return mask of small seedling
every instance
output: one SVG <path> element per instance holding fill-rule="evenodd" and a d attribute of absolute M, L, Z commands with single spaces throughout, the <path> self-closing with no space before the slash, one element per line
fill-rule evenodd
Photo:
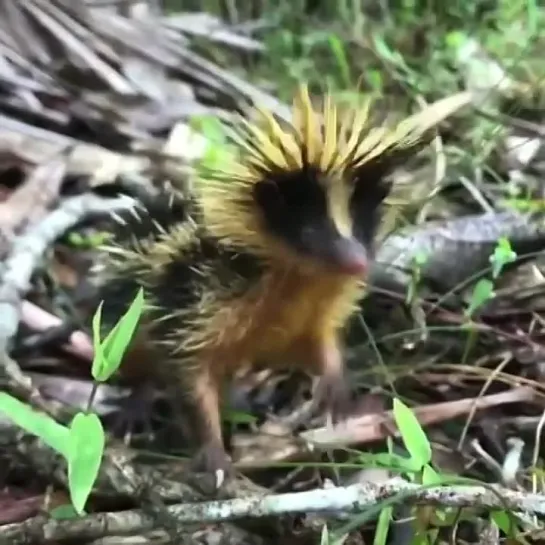
<path fill-rule="evenodd" d="M 393 404 L 393 412 L 395 420 L 402 437 L 405 447 L 409 453 L 412 463 L 412 467 L 419 471 L 426 465 L 431 462 L 432 453 L 430 444 L 425 433 L 413 412 L 402 402 L 396 398 Z"/>
<path fill-rule="evenodd" d="M 514 262 L 517 258 L 517 254 L 512 249 L 509 240 L 503 236 L 499 240 L 492 255 L 490 256 L 489 260 L 492 265 L 492 277 L 495 281 L 502 272 L 504 267 L 509 264 Z"/>
<path fill-rule="evenodd" d="M 467 320 L 470 320 L 476 311 L 484 305 L 484 304 L 495 296 L 493 282 L 487 279 L 481 279 L 475 286 L 469 304 L 464 313 Z"/>
<path fill-rule="evenodd" d="M 6 393 L 0 393 L 0 410 L 18 426 L 31 434 L 36 436 L 66 459 L 68 467 L 68 487 L 73 510 L 79 516 L 85 514 L 84 508 L 97 478 L 102 460 L 105 446 L 105 434 L 99 417 L 93 413 L 80 412 L 75 415 L 69 426 L 61 425 L 49 416 L 35 410 L 31 407 Z M 93 320 L 93 338 L 95 353 L 92 369 L 95 381 L 106 381 L 119 366 L 123 356 L 132 338 L 143 309 L 144 299 L 142 290 L 140 290 L 126 313 L 101 343 L 99 335 L 100 329 L 101 305 L 97 310 Z M 61 510 L 53 515 L 58 518 L 65 518 L 65 512 Z"/>

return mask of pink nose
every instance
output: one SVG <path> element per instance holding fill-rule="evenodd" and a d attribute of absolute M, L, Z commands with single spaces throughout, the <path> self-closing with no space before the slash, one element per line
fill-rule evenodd
<path fill-rule="evenodd" d="M 362 276 L 367 272 L 368 266 L 368 257 L 365 248 L 357 242 L 353 240 L 344 240 L 342 245 L 338 245 L 337 265 L 345 274 L 357 276 Z"/>
<path fill-rule="evenodd" d="M 347 274 L 357 276 L 363 276 L 367 272 L 368 266 L 368 262 L 366 256 L 362 254 L 354 254 L 347 259 L 341 264 L 341 269 Z"/>
<path fill-rule="evenodd" d="M 332 267 L 341 273 L 353 276 L 360 276 L 366 274 L 368 267 L 368 256 L 367 251 L 363 244 L 353 238 L 337 238 L 328 248 L 326 256 L 325 256 Z"/>

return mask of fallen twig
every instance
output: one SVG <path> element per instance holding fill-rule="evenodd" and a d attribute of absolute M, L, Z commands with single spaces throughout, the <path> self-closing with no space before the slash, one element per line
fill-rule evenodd
<path fill-rule="evenodd" d="M 239 499 L 174 505 L 164 508 L 179 523 L 208 523 L 223 522 L 247 517 L 258 518 L 276 515 L 319 513 L 360 513 L 400 494 L 404 502 L 462 508 L 466 507 L 508 510 L 534 514 L 545 515 L 545 495 L 514 491 L 498 487 L 468 486 L 451 486 L 427 488 L 396 478 L 382 484 L 362 483 L 349 486 L 267 496 L 255 496 Z M 119 512 L 97 514 L 70 521 L 45 520 L 39 516 L 24 523 L 7 525 L 0 529 L 0 536 L 12 543 L 19 543 L 23 528 L 27 538 L 42 539 L 46 536 L 50 541 L 57 538 L 70 539 L 94 539 L 107 535 L 130 535 L 148 531 L 153 528 L 153 520 L 141 510 L 128 510 Z"/>
<path fill-rule="evenodd" d="M 165 460 L 163 464 L 139 462 L 137 452 L 120 445 L 119 447 L 107 446 L 94 489 L 95 497 L 138 500 L 142 497 L 143 509 L 134 511 L 150 530 L 161 529 L 179 524 L 161 502 L 196 502 L 207 498 L 190 484 L 191 475 L 184 471 L 183 464 L 176 460 Z M 13 456 L 18 460 L 23 460 L 32 467 L 33 474 L 46 478 L 50 482 L 63 487 L 67 486 L 66 462 L 62 455 L 53 451 L 39 439 L 19 429 L 9 420 L 0 416 L 0 450 L 4 455 Z M 42 543 L 56 540 L 65 530 L 59 527 L 50 534 L 48 529 L 34 527 L 38 519 L 45 523 L 41 516 L 23 523 L 0 526 L 0 543 L 16 544 L 33 542 L 32 536 L 38 535 L 36 541 Z M 266 495 L 266 490 L 241 476 L 226 483 L 220 494 L 225 498 L 257 497 Z M 97 522 L 89 521 L 93 528 L 90 535 L 97 537 L 131 533 L 117 530 L 125 525 L 122 513 L 115 528 L 97 527 Z M 248 543 L 256 543 L 246 529 L 224 526 L 224 530 L 240 536 L 245 534 Z M 321 527 L 321 520 L 309 520 L 304 528 L 318 537 Z M 261 521 L 260 531 L 271 533 L 276 526 Z M 77 532 L 69 527 L 67 538 Z"/>
<path fill-rule="evenodd" d="M 306 431 L 300 434 L 301 438 L 312 443 L 317 447 L 324 448 L 330 448 L 334 446 L 344 446 L 385 439 L 391 433 L 396 434 L 392 410 L 384 413 L 367 414 L 359 418 L 349 420 L 346 424 L 337 426 L 335 428 L 325 427 Z M 532 402 L 537 393 L 530 387 L 523 386 L 500 393 L 484 396 L 415 407 L 414 412 L 420 423 L 425 426 L 448 420 L 469 413 L 472 409 L 481 410 L 510 403 Z"/>
<path fill-rule="evenodd" d="M 394 423 L 392 410 L 368 413 L 348 420 L 334 427 L 324 426 L 304 431 L 297 436 L 252 435 L 246 438 L 240 447 L 234 439 L 234 457 L 238 468 L 264 467 L 270 464 L 296 459 L 300 460 L 308 458 L 313 450 L 348 447 L 383 440 L 392 435 L 399 435 Z M 422 426 L 434 425 L 469 413 L 473 410 L 483 410 L 512 403 L 533 402 L 540 394 L 530 387 L 523 386 L 500 393 L 473 398 L 469 398 L 415 407 L 414 412 Z"/>
<path fill-rule="evenodd" d="M 30 125 L 8 116 L 0 115 L 0 149 L 5 153 L 9 152 L 23 162 L 32 165 L 39 165 L 66 148 L 70 148 L 66 156 L 66 172 L 71 175 L 78 176 L 89 176 L 92 184 L 99 185 L 101 181 L 110 181 L 119 174 L 132 175 L 140 174 L 150 168 L 150 161 L 147 157 L 117 153 L 97 145 L 91 144 L 51 131 Z"/>

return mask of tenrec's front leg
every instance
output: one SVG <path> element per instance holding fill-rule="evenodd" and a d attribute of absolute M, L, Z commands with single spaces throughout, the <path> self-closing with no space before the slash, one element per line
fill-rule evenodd
<path fill-rule="evenodd" d="M 314 407 L 329 410 L 334 423 L 344 420 L 350 413 L 351 403 L 350 389 L 347 383 L 345 375 L 345 368 L 342 353 L 337 338 L 326 339 L 318 337 L 303 339 L 296 348 L 296 356 L 307 371 L 312 370 L 317 379 L 314 391 Z"/>
<path fill-rule="evenodd" d="M 225 449 L 223 440 L 219 403 L 220 386 L 217 377 L 213 376 L 207 368 L 202 368 L 195 375 L 191 391 L 194 414 L 192 425 L 196 439 L 199 445 L 199 449 L 193 459 L 192 467 L 194 471 L 214 474 L 216 478 L 216 485 L 220 486 L 223 479 L 232 473 L 232 462 Z"/>
<path fill-rule="evenodd" d="M 330 413 L 332 418 L 333 423 L 337 423 L 347 418 L 350 414 L 351 402 L 351 394 L 349 386 L 346 379 L 344 362 L 342 353 L 336 338 L 317 344 L 315 355 L 315 361 L 320 375 L 317 382 L 314 394 L 316 401 L 320 406 L 324 406 Z"/>

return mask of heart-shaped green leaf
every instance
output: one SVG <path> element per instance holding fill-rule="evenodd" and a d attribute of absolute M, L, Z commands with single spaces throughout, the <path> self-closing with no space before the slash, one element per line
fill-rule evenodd
<path fill-rule="evenodd" d="M 78 413 L 71 422 L 68 453 L 68 483 L 72 503 L 76 512 L 80 515 L 84 512 L 84 508 L 98 474 L 104 450 L 105 440 L 104 431 L 100 420 L 96 414 Z"/>

